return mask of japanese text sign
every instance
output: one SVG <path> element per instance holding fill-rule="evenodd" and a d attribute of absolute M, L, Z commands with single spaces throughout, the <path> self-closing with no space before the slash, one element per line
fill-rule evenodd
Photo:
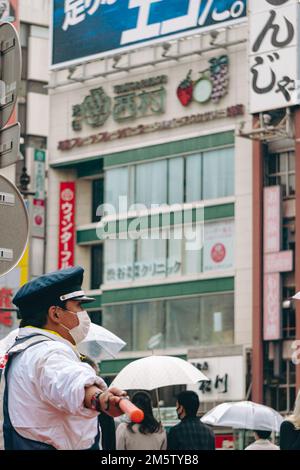
<path fill-rule="evenodd" d="M 247 13 L 247 0 L 100 0 L 53 0 L 52 51 L 52 66 L 59 66 L 106 55 L 139 47 L 145 44 L 155 43 L 176 37 L 190 35 L 245 20 Z"/>
<path fill-rule="evenodd" d="M 250 0 L 249 6 L 250 56 L 250 112 L 255 113 L 292 106 L 300 103 L 300 96 L 298 92 L 299 68 L 298 53 L 299 35 L 298 31 L 299 5 L 299 0 Z"/>
<path fill-rule="evenodd" d="M 59 246 L 58 269 L 64 269 L 74 265 L 74 255 L 75 233 L 75 182 L 62 182 L 60 185 L 60 211 L 59 234 Z"/>

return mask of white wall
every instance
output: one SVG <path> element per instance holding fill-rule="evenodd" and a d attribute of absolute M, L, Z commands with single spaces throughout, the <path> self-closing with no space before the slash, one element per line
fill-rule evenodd
<path fill-rule="evenodd" d="M 48 136 L 49 130 L 49 99 L 48 95 L 44 95 L 36 93 L 28 93 L 27 98 L 27 134 L 31 135 L 42 136 Z"/>
<path fill-rule="evenodd" d="M 48 26 L 50 19 L 50 12 L 51 0 L 19 0 L 19 11 L 20 21 L 44 26 Z"/>
<path fill-rule="evenodd" d="M 47 82 L 49 81 L 49 42 L 48 38 L 44 38 L 30 35 L 28 43 L 28 79 L 33 80 Z"/>

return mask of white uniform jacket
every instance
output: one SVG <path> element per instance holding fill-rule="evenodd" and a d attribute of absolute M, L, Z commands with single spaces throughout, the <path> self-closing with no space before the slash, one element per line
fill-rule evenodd
<path fill-rule="evenodd" d="M 96 384 L 103 390 L 107 388 L 105 383 L 88 364 L 80 362 L 79 354 L 70 342 L 55 334 L 40 328 L 20 328 L 19 337 L 29 336 L 33 334 L 42 334 L 52 339 L 33 346 L 15 358 L 8 373 L 9 390 L 8 399 L 10 420 L 17 433 L 26 438 L 52 445 L 59 450 L 75 450 L 88 449 L 93 445 L 95 437 L 98 431 L 97 422 L 98 413 L 84 407 L 85 387 Z"/>

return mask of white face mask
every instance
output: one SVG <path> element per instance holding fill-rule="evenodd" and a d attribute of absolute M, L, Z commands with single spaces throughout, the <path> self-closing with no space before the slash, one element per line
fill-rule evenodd
<path fill-rule="evenodd" d="M 71 329 L 67 328 L 64 324 L 59 324 L 66 329 L 72 337 L 74 340 L 76 344 L 77 344 L 84 340 L 88 334 L 91 322 L 90 318 L 87 312 L 88 311 L 82 310 L 84 311 L 75 312 L 71 312 L 76 314 L 79 320 L 79 325 Z"/>

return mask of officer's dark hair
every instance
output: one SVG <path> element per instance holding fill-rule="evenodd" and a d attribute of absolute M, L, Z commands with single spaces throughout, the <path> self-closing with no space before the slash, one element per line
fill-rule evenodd
<path fill-rule="evenodd" d="M 260 439 L 269 439 L 271 435 L 271 431 L 257 430 L 254 431 Z"/>
<path fill-rule="evenodd" d="M 194 417 L 198 415 L 197 414 L 199 407 L 200 403 L 198 395 L 195 392 L 191 391 L 183 391 L 177 395 L 177 400 L 178 404 L 184 408 L 186 415 L 190 417 Z"/>
<path fill-rule="evenodd" d="M 52 303 L 38 311 L 35 308 L 33 312 L 22 311 L 22 309 L 19 310 L 19 315 L 21 319 L 20 325 L 20 328 L 28 326 L 33 326 L 38 328 L 42 328 L 47 324 L 48 318 L 48 310 L 52 305 L 53 307 L 53 301 Z M 59 301 L 54 303 L 56 304 L 56 305 L 62 308 L 66 308 L 66 301 L 63 302 Z"/>

